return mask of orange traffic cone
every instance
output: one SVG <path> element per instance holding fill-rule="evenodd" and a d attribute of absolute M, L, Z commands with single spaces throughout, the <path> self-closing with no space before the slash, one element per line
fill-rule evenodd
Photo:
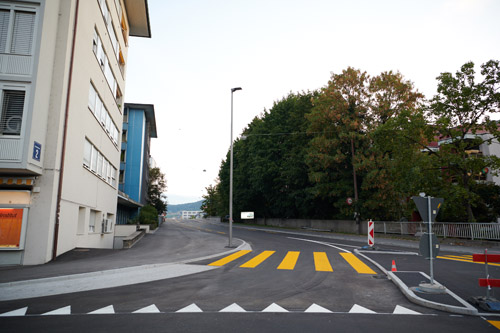
<path fill-rule="evenodd" d="M 392 264 L 391 271 L 393 272 L 397 272 L 396 263 L 395 265 L 395 260 L 392 260 Z"/>

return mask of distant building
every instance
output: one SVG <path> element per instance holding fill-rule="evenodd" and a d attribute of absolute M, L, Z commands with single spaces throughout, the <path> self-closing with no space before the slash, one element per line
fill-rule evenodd
<path fill-rule="evenodd" d="M 150 163 L 152 160 L 150 156 L 150 148 L 151 138 L 157 138 L 154 106 L 150 104 L 137 104 L 125 103 L 123 122 L 120 162 L 117 224 L 127 224 L 128 221 L 136 216 L 139 210 L 147 201 L 147 191 L 148 187 Z"/>
<path fill-rule="evenodd" d="M 101 248 L 112 248 L 117 205 L 118 173 L 120 162 L 120 137 L 123 115 L 123 93 L 125 89 L 125 73 L 130 36 L 151 37 L 147 0 L 30 0 L 0 1 L 0 265 L 26 265 L 43 264 L 76 247 Z"/>
<path fill-rule="evenodd" d="M 200 211 L 181 211 L 180 214 L 181 214 L 180 217 L 182 219 L 202 218 L 204 216 L 204 212 Z"/>

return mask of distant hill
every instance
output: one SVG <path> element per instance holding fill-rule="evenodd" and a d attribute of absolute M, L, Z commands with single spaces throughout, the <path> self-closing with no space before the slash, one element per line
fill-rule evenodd
<path fill-rule="evenodd" d="M 177 213 L 181 211 L 197 211 L 201 210 L 201 206 L 203 202 L 203 200 L 201 200 L 196 202 L 183 204 L 173 205 L 169 204 L 167 208 L 168 213 L 170 214 Z"/>

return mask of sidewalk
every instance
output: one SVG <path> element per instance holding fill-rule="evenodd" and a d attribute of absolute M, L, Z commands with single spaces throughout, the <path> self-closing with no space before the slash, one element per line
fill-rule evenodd
<path fill-rule="evenodd" d="M 182 223 L 168 221 L 164 223 L 155 233 L 147 235 L 131 249 L 116 250 L 100 249 L 75 249 L 60 256 L 54 261 L 43 265 L 0 267 L 0 301 L 52 295 L 120 286 L 181 276 L 213 269 L 211 266 L 185 265 L 190 262 L 228 254 L 250 246 L 243 241 L 235 239 L 234 244 L 237 248 L 232 249 L 226 248 L 227 238 L 221 235 L 202 232 Z"/>

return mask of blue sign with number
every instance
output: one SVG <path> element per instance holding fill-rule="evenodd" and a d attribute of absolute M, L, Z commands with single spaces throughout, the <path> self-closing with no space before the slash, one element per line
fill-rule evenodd
<path fill-rule="evenodd" d="M 33 159 L 39 161 L 40 161 L 41 151 L 41 144 L 35 141 L 34 140 L 33 153 Z"/>

